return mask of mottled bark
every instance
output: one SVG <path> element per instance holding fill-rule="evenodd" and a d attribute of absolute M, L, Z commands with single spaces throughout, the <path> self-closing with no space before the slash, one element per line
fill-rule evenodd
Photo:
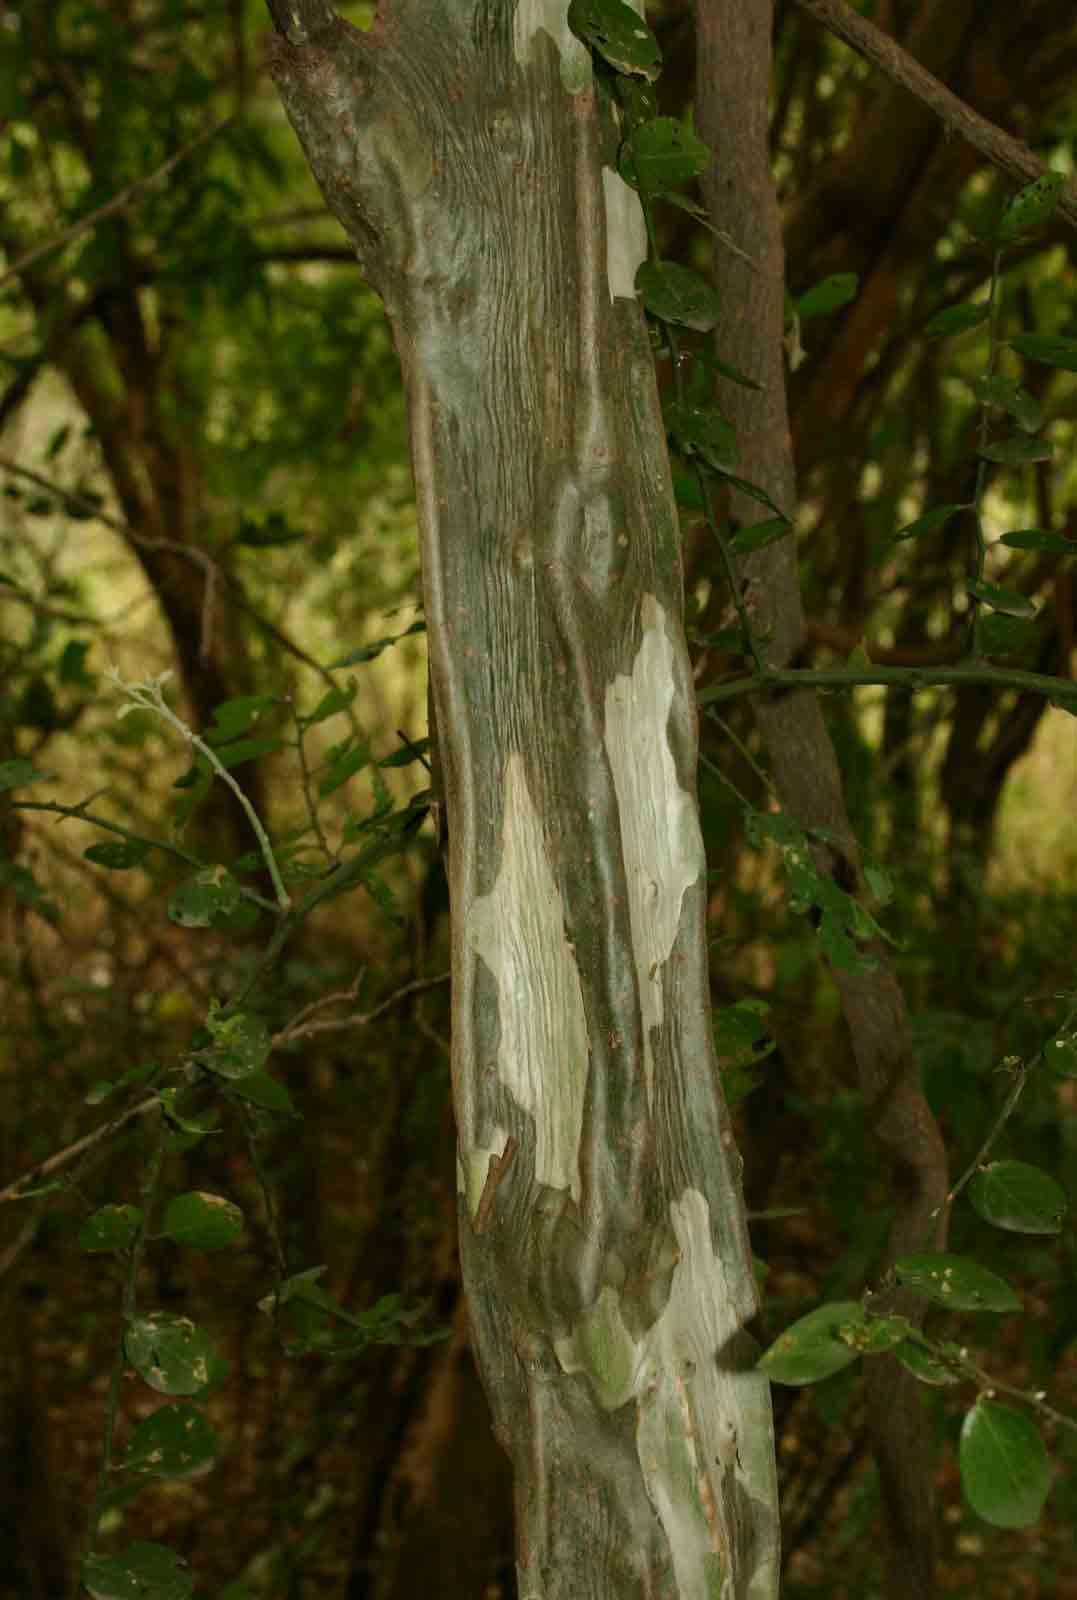
<path fill-rule="evenodd" d="M 404 369 L 421 531 L 432 681 L 448 816 L 453 932 L 453 1068 L 462 1256 L 477 1358 L 515 1481 L 519 1586 L 522 1600 L 769 1599 L 777 1589 L 776 1496 L 769 1400 L 745 1326 L 757 1308 L 739 1176 L 711 1043 L 703 918 L 706 876 L 695 794 L 696 712 L 684 639 L 677 526 L 649 345 L 632 284 L 645 244 L 638 201 L 611 169 L 587 53 L 567 29 L 565 0 L 396 0 L 367 35 L 341 24 L 323 0 L 268 0 L 280 34 L 271 67 L 314 172 L 389 310 Z"/>
<path fill-rule="evenodd" d="M 782 348 L 784 262 L 779 213 L 769 164 L 767 117 L 773 0 L 700 0 L 697 126 L 716 154 L 704 187 L 712 216 L 754 263 L 718 247 L 715 273 L 725 312 L 717 337 L 720 355 L 761 382 L 759 393 L 724 382 L 719 403 L 737 430 L 743 476 L 765 488 L 790 513 L 795 505 L 794 469 L 786 403 Z M 882 951 L 876 971 L 860 974 L 834 971 L 862 1089 L 876 1133 L 892 1157 L 896 1213 L 890 1241 L 891 1254 L 922 1246 L 932 1234 L 931 1216 L 947 1192 L 947 1162 L 941 1135 L 923 1096 L 903 996 Z M 890 1357 L 866 1362 L 869 1411 L 894 1548 L 889 1587 L 896 1600 L 925 1600 L 934 1593 L 934 1540 L 928 1432 L 915 1380 Z M 802 691 L 757 702 L 756 714 L 782 804 L 799 822 L 830 829 L 841 843 L 816 849 L 817 863 L 849 891 L 863 892 L 858 848 L 846 814 L 838 765 L 815 693 Z M 794 541 L 790 538 L 743 562 L 747 606 L 759 631 L 771 637 L 765 651 L 771 666 L 785 666 L 803 643 L 803 620 Z M 758 519 L 755 503 L 733 495 L 731 513 L 747 523 Z M 917 1315 L 917 1307 L 905 1298 L 900 1309 Z"/>

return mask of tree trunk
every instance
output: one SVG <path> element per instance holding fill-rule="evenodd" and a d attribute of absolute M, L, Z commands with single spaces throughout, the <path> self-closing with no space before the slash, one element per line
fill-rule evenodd
<path fill-rule="evenodd" d="M 695 796 L 696 714 L 683 632 L 678 532 L 649 345 L 632 286 L 646 243 L 637 199 L 603 162 L 604 134 L 587 52 L 568 31 L 564 0 L 395 0 L 366 35 L 338 20 L 325 0 L 267 0 L 279 32 L 271 67 L 314 172 L 392 317 L 409 399 L 434 699 L 447 807 L 453 926 L 453 1068 L 462 1256 L 478 1362 L 514 1476 L 521 1600 L 641 1600 L 647 1596 L 765 1600 L 777 1593 L 776 1491 L 769 1398 L 746 1327 L 757 1306 L 736 1157 L 711 1045 L 704 926 L 706 872 Z"/>

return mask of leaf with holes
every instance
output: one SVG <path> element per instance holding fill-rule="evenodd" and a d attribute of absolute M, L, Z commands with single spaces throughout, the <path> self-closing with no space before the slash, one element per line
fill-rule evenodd
<path fill-rule="evenodd" d="M 1007 1312 L 1021 1310 L 1021 1302 L 1017 1294 L 1005 1280 L 972 1260 L 950 1254 L 912 1254 L 899 1258 L 893 1266 L 899 1282 L 936 1304 L 956 1310 Z"/>
<path fill-rule="evenodd" d="M 843 1329 L 848 1334 L 864 1328 L 866 1321 L 863 1309 L 858 1302 L 831 1302 L 793 1323 L 767 1350 L 758 1363 L 758 1368 L 773 1381 L 792 1386 L 800 1386 L 829 1376 L 856 1361 L 860 1354 L 841 1335 Z"/>
<path fill-rule="evenodd" d="M 620 72 L 655 79 L 661 70 L 662 56 L 657 40 L 640 15 L 622 0 L 571 0 L 568 12 L 568 23 L 574 33 Z"/>
<path fill-rule="evenodd" d="M 699 274 L 674 262 L 648 261 L 642 264 L 636 274 L 635 287 L 647 311 L 667 322 L 704 332 L 710 331 L 717 323 L 720 311 L 717 291 Z"/>
<path fill-rule="evenodd" d="M 1056 171 L 1048 171 L 1019 191 L 1010 200 L 1000 216 L 996 230 L 996 238 L 1001 242 L 1012 241 L 1022 234 L 1041 225 L 1050 219 L 1058 205 L 1064 185 L 1063 175 Z"/>
<path fill-rule="evenodd" d="M 244 1221 L 242 1212 L 234 1203 L 216 1194 L 194 1191 L 175 1197 L 167 1206 L 162 1225 L 162 1234 L 177 1243 L 209 1251 L 221 1249 L 230 1244 L 242 1233 Z"/>
<path fill-rule="evenodd" d="M 224 1373 L 227 1365 L 214 1352 L 206 1333 L 188 1318 L 159 1311 L 132 1320 L 127 1329 L 124 1344 L 127 1360 L 149 1386 L 161 1393 L 184 1396 L 199 1394 Z"/>
<path fill-rule="evenodd" d="M 101 1208 L 90 1216 L 83 1224 L 78 1235 L 79 1248 L 89 1253 L 116 1252 L 128 1249 L 136 1237 L 142 1218 L 142 1210 L 135 1205 L 113 1204 Z"/>
<path fill-rule="evenodd" d="M 660 196 L 706 171 L 711 161 L 711 149 L 679 118 L 657 117 L 636 128 L 630 140 L 624 145 L 620 160 L 621 176 L 634 187 L 652 195 Z"/>
<path fill-rule="evenodd" d="M 162 1479 L 183 1480 L 200 1476 L 211 1467 L 220 1452 L 220 1441 L 211 1423 L 196 1406 L 181 1403 L 162 1407 L 137 1425 L 132 1432 L 122 1465 L 126 1469 Z"/>
<path fill-rule="evenodd" d="M 110 1556 L 91 1554 L 82 1565 L 82 1583 L 94 1600 L 188 1600 L 194 1590 L 194 1582 L 176 1552 L 165 1546 L 144 1541 L 135 1541 L 121 1554 Z"/>

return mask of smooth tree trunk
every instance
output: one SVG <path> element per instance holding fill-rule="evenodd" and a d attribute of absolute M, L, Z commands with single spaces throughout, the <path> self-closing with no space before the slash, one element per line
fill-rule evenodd
<path fill-rule="evenodd" d="M 712 1049 L 704 923 L 706 872 L 695 794 L 696 710 L 683 634 L 679 538 L 649 343 L 632 284 L 646 245 L 638 201 L 610 168 L 615 142 L 603 127 L 587 52 L 568 30 L 566 0 L 386 0 L 372 32 L 356 33 L 322 0 L 267 0 L 278 31 L 271 67 L 315 175 L 390 313 L 406 382 L 422 545 L 432 687 L 447 813 L 453 925 L 453 1059 L 461 1248 L 477 1361 L 514 1475 L 520 1600 L 767 1600 L 777 1594 L 778 1540 L 771 1406 L 746 1326 L 757 1304 L 735 1152 Z"/>

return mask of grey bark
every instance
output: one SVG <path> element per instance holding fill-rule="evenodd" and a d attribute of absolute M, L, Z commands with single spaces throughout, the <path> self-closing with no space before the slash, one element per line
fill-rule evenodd
<path fill-rule="evenodd" d="M 696 709 L 683 633 L 678 531 L 650 350 L 632 282 L 645 245 L 638 201 L 611 169 L 616 131 L 604 126 L 586 52 L 567 30 L 565 0 L 398 0 L 384 5 L 373 32 L 355 33 L 321 0 L 268 0 L 280 34 L 271 67 L 313 170 L 390 314 L 405 376 L 421 534 L 432 687 L 448 818 L 453 931 L 453 1073 L 463 1269 L 479 1366 L 514 1477 L 521 1600 L 771 1600 L 777 1589 L 777 1511 L 769 1397 L 746 1326 L 757 1306 L 735 1153 L 711 1044 L 704 925 L 706 875 L 695 795 Z"/>

